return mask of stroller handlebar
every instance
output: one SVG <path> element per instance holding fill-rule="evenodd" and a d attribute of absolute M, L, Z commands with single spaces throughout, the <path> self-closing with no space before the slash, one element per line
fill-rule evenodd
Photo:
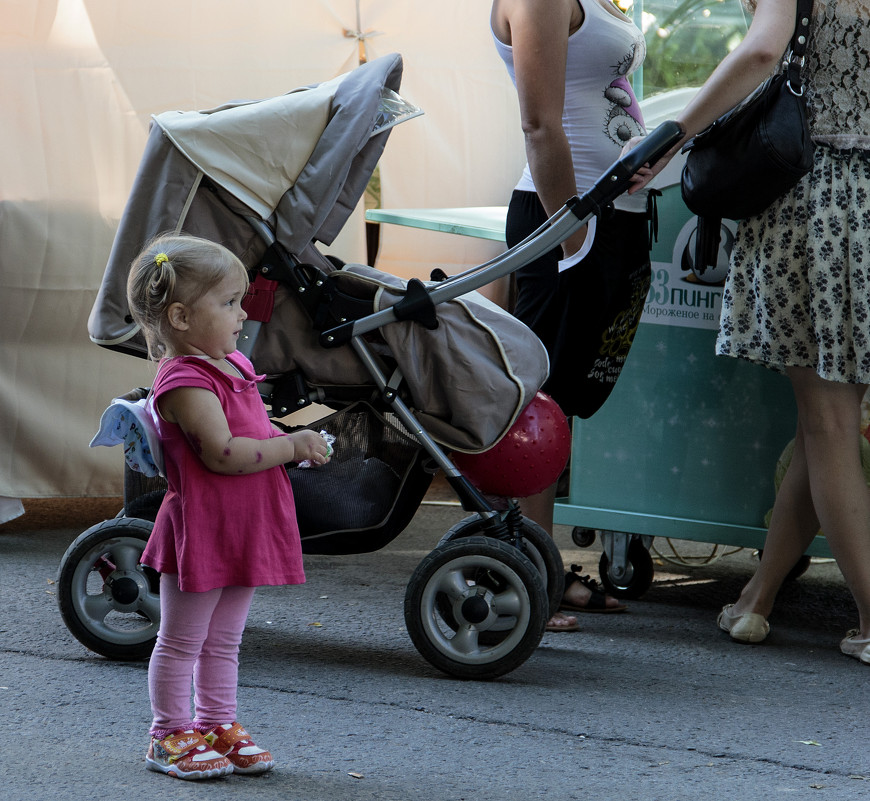
<path fill-rule="evenodd" d="M 683 137 L 683 131 L 676 121 L 665 121 L 658 126 L 634 148 L 611 165 L 588 191 L 579 197 L 575 196 L 540 229 L 527 240 L 514 246 L 500 257 L 472 271 L 469 275 L 426 288 L 418 280 L 408 285 L 412 296 L 407 301 L 359 319 L 345 321 L 321 333 L 319 339 L 322 347 L 331 348 L 346 344 L 355 337 L 397 320 L 415 320 L 430 328 L 437 325 L 437 318 L 433 318 L 433 306 L 464 294 L 509 273 L 559 244 L 630 187 L 632 177 L 645 163 L 654 164 Z"/>
<path fill-rule="evenodd" d="M 635 147 L 611 165 L 601 176 L 591 188 L 580 197 L 572 198 L 568 203 L 575 215 L 582 219 L 596 212 L 601 208 L 612 202 L 631 186 L 631 179 L 642 166 L 655 163 L 683 137 L 683 130 L 676 121 L 667 121 L 660 124 Z"/>
<path fill-rule="evenodd" d="M 677 122 L 670 120 L 660 124 L 634 148 L 623 156 L 617 163 L 622 165 L 633 176 L 641 166 L 648 163 L 653 165 L 673 147 L 683 136 L 683 130 Z"/>

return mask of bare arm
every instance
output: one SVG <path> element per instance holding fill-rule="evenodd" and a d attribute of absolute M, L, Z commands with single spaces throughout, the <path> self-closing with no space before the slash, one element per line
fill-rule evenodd
<path fill-rule="evenodd" d="M 787 47 L 793 33 L 797 0 L 758 0 L 756 12 L 745 37 L 738 47 L 724 58 L 694 97 L 675 120 L 683 126 L 685 135 L 661 160 L 638 173 L 630 193 L 636 192 L 661 171 L 686 142 L 753 92 L 774 70 Z M 625 147 L 631 148 L 638 140 L 634 140 Z"/>
<path fill-rule="evenodd" d="M 538 195 L 548 216 L 558 211 L 566 201 L 577 193 L 572 156 L 568 140 L 562 126 L 568 34 L 574 2 L 555 2 L 551 0 L 502 0 L 498 7 L 509 27 L 526 155 Z M 565 255 L 573 254 L 582 245 L 586 232 L 585 227 L 562 244 Z"/>
<path fill-rule="evenodd" d="M 182 387 L 165 393 L 159 400 L 160 414 L 167 420 L 178 424 L 206 467 L 213 472 L 228 475 L 252 474 L 289 462 L 309 460 L 317 464 L 327 463 L 328 445 L 318 433 L 306 430 L 261 440 L 247 437 L 234 437 L 230 431 L 224 412 L 216 395 L 206 389 L 193 387 Z"/>

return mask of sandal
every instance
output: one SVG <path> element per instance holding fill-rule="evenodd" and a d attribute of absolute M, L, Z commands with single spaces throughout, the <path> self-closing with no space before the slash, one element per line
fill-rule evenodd
<path fill-rule="evenodd" d="M 178 731 L 163 738 L 152 737 L 146 757 L 146 768 L 153 771 L 163 773 L 174 778 L 190 780 L 212 779 L 233 773 L 233 765 L 227 758 L 213 750 L 210 745 L 197 730 Z"/>
<path fill-rule="evenodd" d="M 544 631 L 551 632 L 575 632 L 580 630 L 580 627 L 575 618 L 566 615 L 562 616 L 563 621 L 565 621 L 563 625 L 560 625 L 554 622 L 561 613 L 559 611 L 548 621 Z M 572 623 L 566 622 L 571 619 L 573 619 Z"/>
<path fill-rule="evenodd" d="M 591 594 L 586 604 L 582 606 L 563 601 L 560 605 L 560 609 L 575 612 L 614 613 L 624 612 L 628 608 L 625 604 L 607 605 L 607 596 L 599 587 L 598 583 L 588 575 L 582 577 L 579 573 L 583 566 L 571 564 L 571 571 L 565 575 L 565 592 L 573 584 L 578 582 L 588 589 Z"/>
<path fill-rule="evenodd" d="M 232 724 L 218 725 L 203 733 L 204 738 L 215 751 L 228 759 L 232 765 L 234 774 L 253 774 L 267 772 L 274 767 L 274 760 L 270 752 L 257 746 L 246 731 L 237 721 Z"/>

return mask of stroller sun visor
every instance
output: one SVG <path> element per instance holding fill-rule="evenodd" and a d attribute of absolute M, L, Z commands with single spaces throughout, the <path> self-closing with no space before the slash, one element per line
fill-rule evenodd
<path fill-rule="evenodd" d="M 204 111 L 166 112 L 153 118 L 177 148 L 203 173 L 253 210 L 263 219 L 269 218 L 288 189 L 293 186 L 309 160 L 329 120 L 333 97 L 343 76 L 313 87 L 302 89 L 274 98 Z"/>

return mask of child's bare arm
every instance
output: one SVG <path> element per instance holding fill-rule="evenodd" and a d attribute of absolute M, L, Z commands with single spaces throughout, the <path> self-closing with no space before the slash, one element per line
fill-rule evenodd
<path fill-rule="evenodd" d="M 256 473 L 285 463 L 307 459 L 317 464 L 327 463 L 328 445 L 320 435 L 310 429 L 261 440 L 247 437 L 234 437 L 230 431 L 224 412 L 217 397 L 205 388 L 183 387 L 165 393 L 159 400 L 159 411 L 164 418 L 179 425 L 193 448 L 208 469 L 220 474 L 233 475 Z"/>

